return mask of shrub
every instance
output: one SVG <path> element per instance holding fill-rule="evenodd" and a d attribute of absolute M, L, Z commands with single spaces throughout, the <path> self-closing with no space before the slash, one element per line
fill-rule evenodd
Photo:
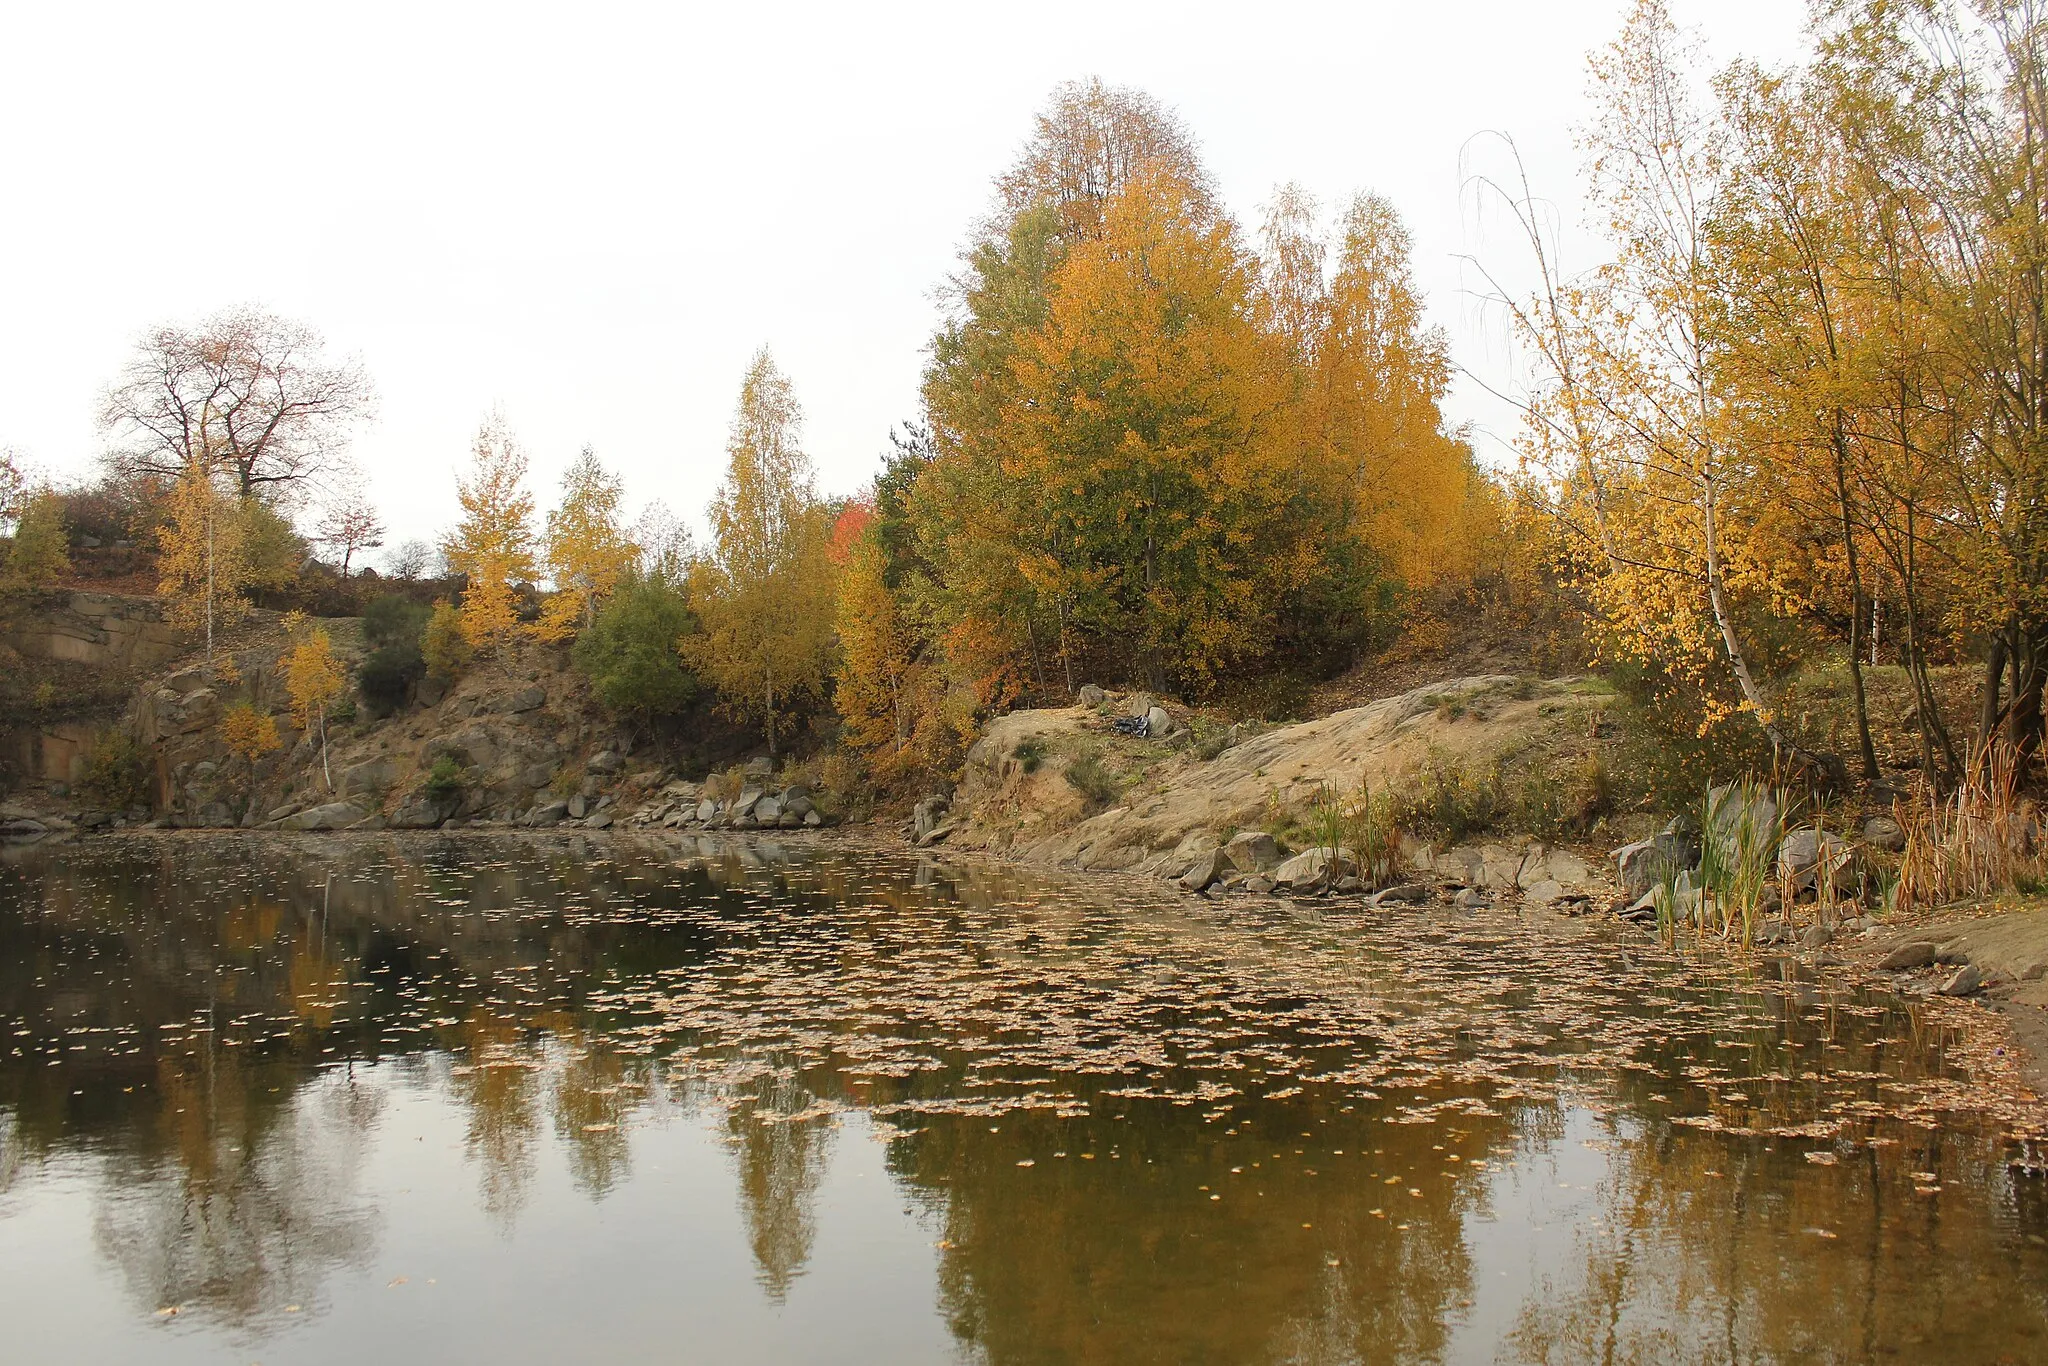
<path fill-rule="evenodd" d="M 445 598 L 434 604 L 420 637 L 420 647 L 427 674 L 445 682 L 451 682 L 460 676 L 469 664 L 472 654 L 469 642 L 463 631 L 460 614 Z"/>
<path fill-rule="evenodd" d="M 1046 749 L 1043 737 L 1034 735 L 1026 738 L 1015 747 L 1013 754 L 1026 774 L 1034 773 L 1042 766 L 1046 753 Z"/>
<path fill-rule="evenodd" d="M 424 783 L 425 790 L 432 796 L 445 797 L 458 794 L 462 791 L 463 785 L 460 766 L 452 756 L 443 754 L 436 758 Z"/>
<path fill-rule="evenodd" d="M 433 612 L 431 605 L 397 594 L 386 593 L 368 602 L 363 612 L 363 631 L 365 642 L 374 649 L 391 646 L 409 646 L 417 653 L 422 634 Z"/>
<path fill-rule="evenodd" d="M 85 756 L 85 772 L 79 787 L 88 798 L 110 809 L 119 810 L 150 806 L 152 767 L 148 750 L 126 732 L 117 729 L 100 732 L 88 745 Z"/>
<path fill-rule="evenodd" d="M 573 646 L 572 657 L 577 667 L 591 679 L 594 692 L 608 711 L 652 728 L 663 718 L 683 712 L 699 691 L 696 677 L 684 666 L 677 642 L 696 630 L 696 620 L 680 590 L 662 581 L 641 579 L 624 583 L 604 605 Z"/>
<path fill-rule="evenodd" d="M 1095 753 L 1086 753 L 1068 763 L 1064 776 L 1069 785 L 1093 806 L 1108 806 L 1121 794 L 1121 784 Z"/>
<path fill-rule="evenodd" d="M 369 655 L 358 673 L 357 687 L 367 713 L 379 719 L 396 711 L 406 703 L 412 685 L 426 673 L 425 661 L 419 646 L 410 640 L 380 646 Z"/>

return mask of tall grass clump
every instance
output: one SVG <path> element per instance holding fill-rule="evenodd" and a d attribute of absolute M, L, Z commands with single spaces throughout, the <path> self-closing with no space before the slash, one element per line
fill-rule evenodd
<path fill-rule="evenodd" d="M 1391 792 L 1375 793 L 1363 777 L 1355 791 L 1347 795 L 1326 781 L 1319 788 L 1308 818 L 1309 833 L 1315 847 L 1330 850 L 1333 860 L 1339 851 L 1349 852 L 1358 862 L 1360 879 L 1369 887 L 1385 886 L 1395 880 L 1400 850 L 1399 806 Z"/>
<path fill-rule="evenodd" d="M 1753 778 L 1708 789 L 1700 823 L 1701 856 L 1698 874 L 1702 928 L 1717 930 L 1725 937 L 1738 935 L 1744 944 L 1750 942 L 1767 894 L 1777 881 L 1777 856 L 1787 828 L 1789 794 Z"/>
<path fill-rule="evenodd" d="M 1899 909 L 1936 905 L 2009 891 L 2035 891 L 2048 881 L 2048 859 L 2043 853 L 2042 810 L 2020 791 L 2019 764 L 2010 744 L 1999 742 L 1980 752 L 1963 782 L 1943 800 L 1899 807 L 1897 819 L 1907 835 L 1893 900 Z"/>

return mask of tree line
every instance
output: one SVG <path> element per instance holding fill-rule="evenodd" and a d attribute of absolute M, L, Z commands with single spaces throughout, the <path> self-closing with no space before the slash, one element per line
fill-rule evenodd
<path fill-rule="evenodd" d="M 1088 80 L 1058 87 L 967 238 L 927 352 L 918 413 L 893 433 L 878 476 L 850 498 L 818 490 L 795 393 L 764 348 L 744 374 L 704 547 L 664 516 L 627 523 L 624 485 L 586 449 L 544 517 L 527 487 L 527 456 L 500 418 L 484 421 L 458 486 L 462 517 L 438 547 L 449 576 L 439 602 L 382 610 L 370 683 L 386 700 L 524 637 L 572 649 L 616 710 L 651 725 L 707 694 L 778 750 L 809 722 L 887 781 L 952 772 L 980 717 L 1023 701 L 1065 700 L 1086 682 L 1123 682 L 1226 703 L 1252 679 L 1321 679 L 1352 665 L 1426 611 L 1562 613 L 1598 657 L 1640 672 L 1704 735 L 1744 731 L 1830 782 L 1880 777 L 1864 677 L 1883 651 L 1905 668 L 1922 771 L 1938 789 L 1956 783 L 1996 741 L 2024 760 L 2040 752 L 2048 665 L 2048 97 L 2040 0 L 1812 0 L 1809 56 L 1782 71 L 1739 62 L 1713 72 L 1659 0 L 1638 0 L 1616 41 L 1591 59 L 1593 110 L 1579 133 L 1601 262 L 1570 270 L 1539 195 L 1519 172 L 1467 182 L 1486 211 L 1505 208 L 1526 254 L 1474 261 L 1519 342 L 1517 466 L 1487 467 L 1442 409 L 1456 370 L 1443 332 L 1427 325 L 1400 214 L 1371 192 L 1325 207 L 1299 185 L 1277 187 L 1250 228 L 1232 218 L 1187 126 L 1145 93 Z M 233 613 L 313 541 L 347 574 L 383 532 L 341 439 L 374 397 L 360 367 L 328 359 L 309 329 L 252 312 L 148 337 L 105 404 L 114 471 L 150 510 L 161 591 L 176 612 Z M 1790 673 L 1824 665 L 1849 674 L 1857 752 L 1842 760 L 1797 734 L 1778 705 Z M 61 500 L 16 482 L 10 577 L 49 577 L 64 553 Z M 1942 677 L 1974 667 L 1980 704 L 1966 727 L 1941 705 Z M 1534 290 L 1500 284 L 1525 267 Z"/>

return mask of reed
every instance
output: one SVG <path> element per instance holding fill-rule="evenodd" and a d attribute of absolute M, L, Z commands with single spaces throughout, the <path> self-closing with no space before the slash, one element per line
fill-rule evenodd
<path fill-rule="evenodd" d="M 2018 758 L 2009 744 L 2000 741 L 1979 752 L 1964 781 L 1943 800 L 1899 804 L 1895 815 L 1907 837 L 1892 901 L 1903 911 L 2007 892 L 2038 890 L 2048 878 L 2048 859 L 2044 859 L 2041 807 L 2021 790 Z"/>

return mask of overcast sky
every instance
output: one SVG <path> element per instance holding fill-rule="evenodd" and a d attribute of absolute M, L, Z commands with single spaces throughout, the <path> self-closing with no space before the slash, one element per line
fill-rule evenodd
<path fill-rule="evenodd" d="M 874 472 L 890 426 L 915 415 L 918 374 L 954 255 L 1057 81 L 1090 75 L 1148 90 L 1187 120 L 1236 214 L 1251 229 L 1274 184 L 1294 178 L 1332 204 L 1361 186 L 1388 194 L 1411 225 L 1418 275 L 1462 365 L 1499 378 L 1507 362 L 1498 325 L 1461 294 L 1460 252 L 1513 260 L 1513 241 L 1487 232 L 1459 191 L 1475 133 L 1511 131 L 1543 190 L 1576 214 L 1571 126 L 1584 116 L 1584 54 L 1614 36 L 1625 0 L 1080 5 L 676 5 L 72 3 L 10 3 L 0 15 L 0 442 L 59 476 L 88 471 L 101 444 L 92 422 L 97 396 L 146 328 L 249 302 L 310 322 L 375 376 L 380 405 L 355 447 L 395 538 L 433 535 L 454 518 L 454 474 L 481 415 L 500 405 L 531 454 L 543 507 L 565 462 L 587 441 L 626 478 L 633 505 L 658 497 L 696 523 L 722 469 L 724 435 L 747 357 L 765 342 L 795 383 L 824 488 L 850 492 Z M 1789 60 L 1801 47 L 1797 0 L 1674 0 L 1678 15 L 1702 27 L 1714 56 Z M 1504 437 L 1500 416 L 1464 380 L 1452 412 Z"/>

